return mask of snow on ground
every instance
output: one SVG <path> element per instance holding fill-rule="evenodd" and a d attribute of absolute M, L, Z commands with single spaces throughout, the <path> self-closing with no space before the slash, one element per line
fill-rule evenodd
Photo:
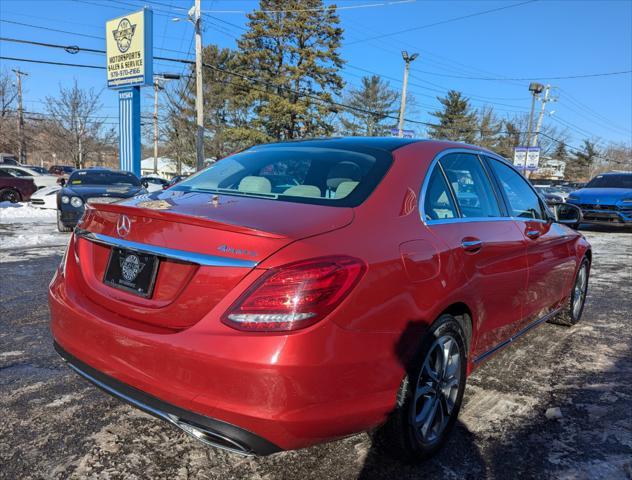
<path fill-rule="evenodd" d="M 56 211 L 36 208 L 23 203 L 14 204 L 7 202 L 0 202 L 0 262 L 21 261 L 26 258 L 49 255 L 55 251 L 63 248 L 68 242 L 69 234 L 58 232 L 56 224 Z"/>
<path fill-rule="evenodd" d="M 4 224 L 23 223 L 56 223 L 56 210 L 44 209 L 36 208 L 24 203 L 20 203 L 0 202 L 0 225 Z"/>

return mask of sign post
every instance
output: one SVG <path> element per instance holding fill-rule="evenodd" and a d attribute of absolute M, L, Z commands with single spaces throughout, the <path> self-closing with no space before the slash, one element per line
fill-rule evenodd
<path fill-rule="evenodd" d="M 141 170 L 141 125 L 140 102 L 140 87 L 153 85 L 153 23 L 152 10 L 144 9 L 106 22 L 107 86 L 119 90 L 119 150 L 120 168 L 140 176 Z"/>

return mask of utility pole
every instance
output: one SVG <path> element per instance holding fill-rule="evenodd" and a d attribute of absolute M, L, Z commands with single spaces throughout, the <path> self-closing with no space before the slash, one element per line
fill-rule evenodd
<path fill-rule="evenodd" d="M 16 75 L 18 92 L 18 135 L 19 139 L 18 156 L 19 162 L 23 164 L 26 163 L 26 148 L 24 132 L 23 100 L 22 97 L 22 83 L 21 76 L 28 76 L 28 73 L 20 71 L 19 69 L 13 69 L 13 71 Z"/>
<path fill-rule="evenodd" d="M 196 100 L 197 120 L 196 143 L 196 153 L 197 157 L 196 168 L 199 172 L 204 166 L 205 157 L 204 152 L 203 95 L 202 35 L 201 20 L 201 0 L 195 0 L 193 19 L 195 30 L 196 62 Z"/>
<path fill-rule="evenodd" d="M 542 105 L 536 125 L 535 131 L 532 142 L 530 146 L 534 146 L 534 147 L 538 145 L 538 138 L 542 125 L 544 115 L 545 111 L 546 105 L 549 101 L 555 101 L 556 99 L 550 97 L 551 84 L 547 84 L 545 88 L 545 92 L 542 101 Z"/>
<path fill-rule="evenodd" d="M 405 109 L 408 78 L 410 63 L 418 57 L 418 53 L 415 53 L 409 56 L 408 51 L 402 51 L 402 57 L 405 62 L 405 66 L 401 99 L 398 127 L 398 136 L 403 138 L 403 132 Z"/>
<path fill-rule="evenodd" d="M 154 174 L 158 174 L 158 106 L 159 94 L 160 86 L 158 78 L 154 78 L 154 112 L 153 116 L 154 138 L 154 166 L 153 170 Z"/>

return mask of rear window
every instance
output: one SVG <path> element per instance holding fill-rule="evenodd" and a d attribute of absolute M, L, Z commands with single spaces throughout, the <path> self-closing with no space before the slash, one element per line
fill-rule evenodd
<path fill-rule="evenodd" d="M 127 172 L 94 171 L 93 171 L 83 170 L 73 172 L 69 178 L 68 182 L 70 186 L 83 185 L 128 185 L 139 186 L 140 184 L 138 179 L 134 174 Z"/>
<path fill-rule="evenodd" d="M 257 197 L 293 202 L 340 206 L 357 206 L 365 200 L 382 178 L 392 162 L 391 155 L 383 151 L 369 153 L 337 149 L 313 147 L 266 147 L 261 149 L 256 148 L 222 159 L 206 169 L 176 185 L 173 190 L 206 192 Z"/>
<path fill-rule="evenodd" d="M 628 188 L 632 189 L 632 174 L 610 174 L 608 175 L 599 175 L 592 179 L 584 188 Z"/>

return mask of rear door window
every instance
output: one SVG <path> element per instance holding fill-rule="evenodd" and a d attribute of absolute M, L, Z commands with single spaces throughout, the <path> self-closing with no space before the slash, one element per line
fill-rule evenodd
<path fill-rule="evenodd" d="M 501 217 L 500 207 L 490 180 L 477 155 L 464 153 L 452 153 L 441 158 L 440 162 L 453 192 L 463 217 L 470 218 L 478 218 Z"/>
<path fill-rule="evenodd" d="M 436 166 L 433 170 L 427 186 L 424 202 L 424 213 L 426 221 L 454 218 L 458 217 L 457 211 L 450 191 L 440 167 Z"/>

